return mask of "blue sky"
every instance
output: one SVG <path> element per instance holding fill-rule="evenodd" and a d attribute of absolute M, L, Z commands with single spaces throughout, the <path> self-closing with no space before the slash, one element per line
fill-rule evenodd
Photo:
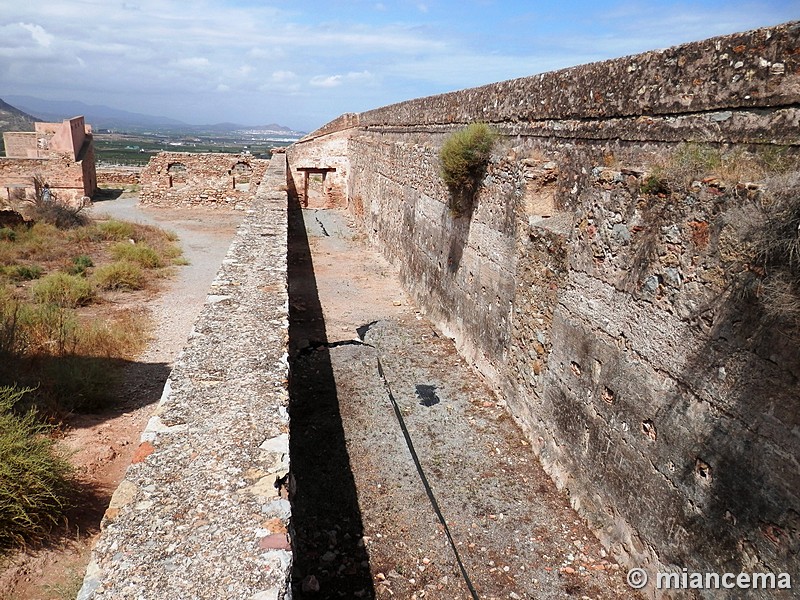
<path fill-rule="evenodd" d="M 713 0 L 695 3 L 660 0 L 553 1 L 447 0 L 264 1 L 254 0 L 41 0 L 25 1 L 0 0 L 0 98 L 10 94 L 72 100 L 176 118 L 195 124 L 231 121 L 252 125 L 274 122 L 309 131 L 345 112 L 357 112 L 403 100 L 675 45 L 680 43 L 800 19 L 800 0 Z"/>

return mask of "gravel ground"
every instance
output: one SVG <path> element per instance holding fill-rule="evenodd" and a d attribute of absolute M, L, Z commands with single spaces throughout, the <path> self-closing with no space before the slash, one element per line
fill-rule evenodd
<path fill-rule="evenodd" d="M 138 197 L 133 196 L 95 203 L 90 212 L 93 216 L 100 217 L 104 215 L 134 222 L 159 226 L 177 233 L 185 256 L 190 264 L 179 269 L 175 278 L 170 281 L 164 293 L 149 306 L 155 326 L 152 343 L 140 358 L 141 362 L 173 362 L 186 342 L 193 323 L 204 303 L 207 289 L 214 278 L 233 238 L 236 228 L 244 216 L 243 212 L 198 207 L 193 209 L 149 209 L 138 206 Z"/>
<path fill-rule="evenodd" d="M 625 585 L 624 575 L 540 467 L 525 438 L 495 394 L 457 354 L 451 341 L 437 332 L 404 295 L 390 265 L 356 239 L 344 214 L 334 211 L 295 211 L 290 216 L 290 251 L 289 256 L 291 377 L 290 396 L 292 469 L 296 483 L 293 505 L 295 563 L 294 598 L 482 598 L 550 598 L 611 599 L 640 597 Z M 418 461 L 417 467 L 395 413 L 400 412 Z M 429 485 L 427 490 L 418 471 L 422 471 Z"/>

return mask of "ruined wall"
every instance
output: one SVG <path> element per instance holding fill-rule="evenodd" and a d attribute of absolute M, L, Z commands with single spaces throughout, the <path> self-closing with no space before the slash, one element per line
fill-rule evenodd
<path fill-rule="evenodd" d="M 5 132 L 4 137 L 7 158 L 0 158 L 0 188 L 5 188 L 4 199 L 10 197 L 16 190 L 29 196 L 33 195 L 33 176 L 41 175 L 62 202 L 82 202 L 84 197 L 91 197 L 97 186 L 93 140 L 90 126 L 86 125 L 83 117 L 75 117 L 60 123 L 35 123 L 36 132 Z"/>
<path fill-rule="evenodd" d="M 96 174 L 99 184 L 112 185 L 134 185 L 139 184 L 142 167 L 125 167 L 117 166 L 115 167 L 102 167 L 98 168 Z"/>
<path fill-rule="evenodd" d="M 245 202 L 249 201 L 262 179 L 270 161 L 252 158 L 249 154 L 236 155 L 228 154 L 200 154 L 173 152 L 161 152 L 151 159 L 140 175 L 141 188 L 140 203 L 164 206 L 187 205 L 199 205 L 237 207 L 243 208 Z"/>
<path fill-rule="evenodd" d="M 349 135 L 347 131 L 338 132 L 332 131 L 330 135 L 313 134 L 318 142 L 313 144 L 307 143 L 299 145 L 293 150 L 291 167 L 288 173 L 288 183 L 291 190 L 299 198 L 301 205 L 313 208 L 322 208 L 343 207 L 347 205 L 348 193 L 348 149 Z M 325 175 L 324 182 L 320 174 L 309 174 L 307 179 L 306 173 L 301 168 L 334 169 Z M 349 123 L 353 115 L 345 115 L 345 119 L 339 118 L 342 123 Z"/>
<path fill-rule="evenodd" d="M 83 196 L 92 195 L 85 192 L 90 186 L 93 192 L 95 186 L 90 179 L 92 172 L 85 161 L 75 162 L 68 155 L 46 159 L 30 159 L 0 158 L 0 193 L 6 201 L 16 188 L 30 196 L 33 192 L 33 177 L 38 174 L 42 176 L 60 200 L 67 202 L 79 201 Z M 87 158 L 93 161 L 93 154 Z"/>
<path fill-rule="evenodd" d="M 154 600 L 235 598 L 239 599 L 282 600 L 288 599 L 292 557 L 287 531 L 291 514 L 285 481 L 289 470 L 288 377 L 287 205 L 285 162 L 283 156 L 273 160 L 218 273 L 183 352 L 175 364 L 124 479 L 112 496 L 78 600 L 145 598 Z"/>
<path fill-rule="evenodd" d="M 349 177 L 342 187 L 369 237 L 398 267 L 405 286 L 504 396 L 553 479 L 570 491 L 572 501 L 615 555 L 629 565 L 655 570 L 797 572 L 800 527 L 798 411 L 800 404 L 800 333 L 792 322 L 768 317 L 763 298 L 744 289 L 767 281 L 754 263 L 753 239 L 763 232 L 780 191 L 800 187 L 795 163 L 800 147 L 800 26 L 794 23 L 390 106 L 335 121 L 288 150 L 291 169 L 311 156 L 345 165 Z M 446 135 L 471 121 L 489 121 L 500 134 L 471 214 L 455 218 L 448 209 L 449 194 L 439 175 L 438 151 Z"/>

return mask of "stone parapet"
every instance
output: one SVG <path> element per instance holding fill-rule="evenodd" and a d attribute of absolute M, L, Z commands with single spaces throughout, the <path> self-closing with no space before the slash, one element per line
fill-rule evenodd
<path fill-rule="evenodd" d="M 290 505 L 286 495 L 289 464 L 287 393 L 288 294 L 287 289 L 287 200 L 284 156 L 278 156 L 272 161 L 212 287 L 185 348 L 170 374 L 162 398 L 149 422 L 123 482 L 113 496 L 79 596 L 79 600 L 176 599 L 284 600 L 288 595 L 292 556 L 288 536 Z"/>

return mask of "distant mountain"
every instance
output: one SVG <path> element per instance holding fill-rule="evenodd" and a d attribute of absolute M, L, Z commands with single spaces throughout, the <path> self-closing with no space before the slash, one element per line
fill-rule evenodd
<path fill-rule="evenodd" d="M 0 99 L 0 133 L 8 131 L 34 131 L 34 127 L 33 123 L 41 120 L 11 105 Z"/>
<path fill-rule="evenodd" d="M 190 125 L 182 121 L 166 117 L 150 115 L 121 110 L 102 105 L 91 105 L 76 101 L 62 101 L 44 100 L 30 96 L 10 95 L 5 98 L 16 106 L 42 120 L 56 122 L 82 114 L 95 130 L 102 129 L 112 129 L 132 132 L 146 130 L 168 130 L 174 132 L 197 133 L 218 133 L 245 132 L 255 135 L 279 135 L 285 137 L 302 137 L 306 132 L 297 132 L 283 126 L 275 124 L 256 127 L 227 122 L 210 125 Z"/>
<path fill-rule="evenodd" d="M 102 105 L 91 105 L 77 101 L 42 100 L 34 97 L 9 95 L 8 101 L 41 119 L 56 122 L 76 116 L 83 115 L 88 123 L 96 129 L 103 128 L 113 129 L 131 127 L 189 127 L 185 122 L 165 117 L 155 116 L 121 110 Z"/>

